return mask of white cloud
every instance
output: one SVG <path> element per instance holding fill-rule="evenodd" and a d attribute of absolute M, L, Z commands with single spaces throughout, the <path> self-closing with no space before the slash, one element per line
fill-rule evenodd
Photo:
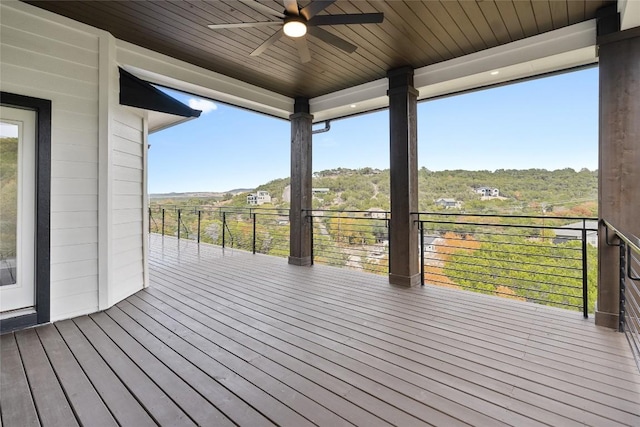
<path fill-rule="evenodd" d="M 191 98 L 188 102 L 189 106 L 194 109 L 201 110 L 205 114 L 210 113 L 208 112 L 214 111 L 218 108 L 216 104 L 210 101 L 201 99 Z"/>

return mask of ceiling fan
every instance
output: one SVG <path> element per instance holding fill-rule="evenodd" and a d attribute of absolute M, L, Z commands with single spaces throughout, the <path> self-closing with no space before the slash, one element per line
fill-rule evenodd
<path fill-rule="evenodd" d="M 337 0 L 312 1 L 306 6 L 300 9 L 297 0 L 283 0 L 285 11 L 279 12 L 255 0 L 239 0 L 243 3 L 262 13 L 273 16 L 280 19 L 260 22 L 249 22 L 226 24 L 212 24 L 207 26 L 212 30 L 238 28 L 247 28 L 269 26 L 282 26 L 279 30 L 254 50 L 250 55 L 258 56 L 283 36 L 291 37 L 296 43 L 301 62 L 305 63 L 311 61 L 311 56 L 305 35 L 311 35 L 348 53 L 354 52 L 357 47 L 345 40 L 321 28 L 326 25 L 357 24 L 382 23 L 384 17 L 383 13 L 373 13 L 330 15 L 317 15 Z"/>

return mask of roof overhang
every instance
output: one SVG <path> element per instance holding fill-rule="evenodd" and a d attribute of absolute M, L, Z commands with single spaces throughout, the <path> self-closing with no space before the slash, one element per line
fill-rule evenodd
<path fill-rule="evenodd" d="M 200 116 L 201 111 L 193 109 L 156 88 L 152 85 L 119 67 L 119 100 L 120 104 L 147 111 L 148 127 L 149 133 L 156 132 L 196 118 Z"/>
<path fill-rule="evenodd" d="M 250 110 L 285 119 L 293 112 L 293 99 L 224 75 L 207 70 L 197 66 L 141 47 L 121 40 L 116 40 L 116 54 L 117 60 L 127 71 L 148 82 Z"/>
<path fill-rule="evenodd" d="M 553 73 L 597 63 L 596 46 L 596 20 L 589 20 L 584 22 L 414 70 L 414 83 L 419 92 L 420 101 Z M 227 77 L 117 39 L 116 43 L 118 60 L 128 71 L 149 82 L 284 119 L 293 113 L 294 99 Z M 367 112 L 388 107 L 387 89 L 388 79 L 384 78 L 311 99 L 310 106 L 315 123 Z"/>
<path fill-rule="evenodd" d="M 577 24 L 471 54 L 417 69 L 414 73 L 414 84 L 419 93 L 419 100 L 429 99 L 511 82 L 597 63 L 596 48 L 596 19 Z M 315 122 L 343 117 L 388 107 L 387 78 L 354 87 L 311 99 L 310 106 Z"/>
<path fill-rule="evenodd" d="M 620 15 L 620 30 L 623 31 L 632 28 L 640 26 L 640 1 L 634 0 L 617 0 L 617 8 Z"/>
<path fill-rule="evenodd" d="M 414 75 L 414 83 L 419 92 L 419 99 L 424 100 L 492 86 L 562 71 L 597 63 L 596 46 L 596 23 L 594 19 L 496 47 L 417 69 Z M 119 61 L 128 71 L 149 82 L 284 119 L 288 119 L 293 112 L 293 99 L 223 75 L 204 70 L 198 67 L 119 40 L 116 43 Z M 363 113 L 388 107 L 387 89 L 389 83 L 384 78 L 311 99 L 310 105 L 315 123 Z"/>
<path fill-rule="evenodd" d="M 184 117 L 155 111 L 151 111 L 147 110 L 148 133 L 151 134 L 192 120 L 198 117 Z"/>

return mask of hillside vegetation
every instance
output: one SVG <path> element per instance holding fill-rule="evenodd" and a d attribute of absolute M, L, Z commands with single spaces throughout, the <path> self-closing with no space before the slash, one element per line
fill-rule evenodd
<path fill-rule="evenodd" d="M 4 259 L 14 257 L 16 249 L 16 229 L 18 216 L 17 215 L 17 194 L 18 138 L 0 138 L 0 243 L 0 264 Z"/>
<path fill-rule="evenodd" d="M 441 198 L 451 198 L 461 202 L 462 210 L 467 213 L 524 214 L 536 215 L 553 213 L 564 216 L 597 216 L 597 171 L 565 169 L 552 171 L 542 169 L 481 171 L 454 170 L 450 171 L 432 171 L 422 168 L 418 172 L 419 206 L 420 211 L 437 211 L 443 209 L 434 202 Z M 370 168 L 356 169 L 339 168 L 314 173 L 313 188 L 328 188 L 329 192 L 314 195 L 313 205 L 314 209 L 355 210 L 366 210 L 371 208 L 390 209 L 390 170 L 378 170 Z M 255 189 L 268 191 L 274 198 L 273 207 L 288 207 L 282 196 L 289 183 L 289 177 L 271 181 Z M 479 187 L 494 187 L 500 190 L 500 198 L 484 200 L 473 190 Z M 235 206 L 246 206 L 246 193 L 233 197 L 228 204 Z"/>

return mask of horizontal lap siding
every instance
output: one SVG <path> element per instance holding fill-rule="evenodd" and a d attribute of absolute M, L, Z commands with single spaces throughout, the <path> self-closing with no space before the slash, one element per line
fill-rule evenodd
<path fill-rule="evenodd" d="M 112 184 L 112 265 L 113 269 L 110 280 L 112 289 L 110 302 L 114 303 L 143 288 L 144 283 L 143 268 L 143 185 L 144 147 L 143 118 L 133 109 L 117 105 L 113 110 L 112 127 L 113 136 L 112 143 L 112 157 L 113 161 L 112 172 L 113 179 Z"/>
<path fill-rule="evenodd" d="M 98 36 L 26 13 L 27 6 L 1 4 L 0 59 L 1 89 L 8 92 L 52 100 L 52 127 L 51 226 L 51 320 L 96 311 L 98 307 L 97 290 L 98 270 L 97 266 L 98 240 L 98 88 L 99 84 L 98 61 Z"/>

